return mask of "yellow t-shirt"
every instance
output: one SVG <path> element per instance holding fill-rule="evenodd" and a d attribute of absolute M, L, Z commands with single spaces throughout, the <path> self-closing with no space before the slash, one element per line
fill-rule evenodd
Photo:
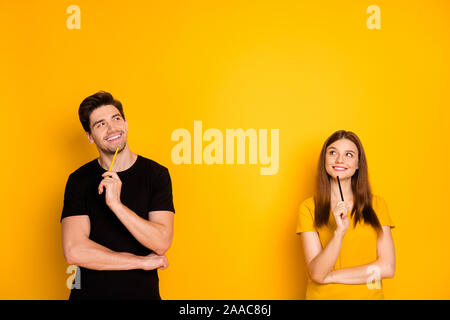
<path fill-rule="evenodd" d="M 342 243 L 341 250 L 333 270 L 357 266 L 371 263 L 377 259 L 377 234 L 375 229 L 369 224 L 365 224 L 360 221 L 355 228 L 353 226 L 354 220 L 348 211 L 350 223 Z M 380 289 L 374 288 L 370 289 L 366 284 L 320 284 L 313 281 L 309 281 L 306 293 L 306 299 L 310 300 L 315 299 L 325 300 L 332 299 L 353 299 L 357 300 L 370 299 L 384 299 L 382 280 Z M 314 211 L 315 206 L 313 196 L 302 202 L 299 208 L 299 214 L 296 234 L 308 231 L 314 231 L 318 233 L 322 247 L 323 249 L 333 237 L 336 227 L 336 223 L 332 214 L 330 214 L 330 218 L 327 226 L 323 226 L 318 229 L 314 227 Z M 382 226 L 389 226 L 393 229 L 394 225 L 389 215 L 386 203 L 380 196 L 374 195 L 372 203 L 373 208 Z"/>

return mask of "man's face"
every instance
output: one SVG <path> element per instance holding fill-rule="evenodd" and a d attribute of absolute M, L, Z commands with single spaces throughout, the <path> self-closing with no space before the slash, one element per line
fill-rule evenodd
<path fill-rule="evenodd" d="M 128 123 L 124 120 L 119 111 L 114 105 L 105 105 L 97 108 L 90 114 L 90 125 L 91 133 L 86 133 L 90 142 L 96 144 L 98 149 L 107 154 L 114 154 L 118 146 L 120 152 L 125 148 L 127 141 Z"/>

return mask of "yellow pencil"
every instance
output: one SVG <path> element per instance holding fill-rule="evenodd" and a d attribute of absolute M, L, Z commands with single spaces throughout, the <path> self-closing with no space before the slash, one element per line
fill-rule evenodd
<path fill-rule="evenodd" d="M 108 171 L 111 171 L 112 168 L 116 157 L 117 153 L 119 149 L 119 147 L 117 147 L 117 148 L 114 155 L 112 162 Z"/>

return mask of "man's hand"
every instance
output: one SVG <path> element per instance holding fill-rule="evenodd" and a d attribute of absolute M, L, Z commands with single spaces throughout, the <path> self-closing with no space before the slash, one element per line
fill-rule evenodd
<path fill-rule="evenodd" d="M 112 208 L 121 204 L 120 196 L 122 183 L 119 177 L 116 172 L 108 171 L 101 175 L 104 177 L 98 186 L 98 190 L 99 194 L 103 193 L 104 189 L 106 189 L 105 198 L 106 203 L 112 210 Z"/>
<path fill-rule="evenodd" d="M 160 256 L 155 254 L 156 253 L 152 253 L 150 254 L 142 257 L 142 269 L 145 270 L 162 269 L 162 270 L 167 268 L 168 266 L 168 261 L 166 256 L 164 255 Z"/>

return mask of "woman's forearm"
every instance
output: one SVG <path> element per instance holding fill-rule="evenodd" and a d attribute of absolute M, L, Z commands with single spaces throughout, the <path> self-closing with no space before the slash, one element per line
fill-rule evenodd
<path fill-rule="evenodd" d="M 322 283 L 333 268 L 336 262 L 340 252 L 343 238 L 345 234 L 336 231 L 334 235 L 325 247 L 309 264 L 309 268 L 312 280 L 319 283 Z"/>
<path fill-rule="evenodd" d="M 373 262 L 368 264 L 353 267 L 334 270 L 329 272 L 324 281 L 324 283 L 356 284 L 362 284 L 371 283 L 374 281 L 379 281 L 386 278 L 391 278 L 394 276 L 394 272 L 393 267 L 386 263 L 380 260 L 377 260 Z"/>

